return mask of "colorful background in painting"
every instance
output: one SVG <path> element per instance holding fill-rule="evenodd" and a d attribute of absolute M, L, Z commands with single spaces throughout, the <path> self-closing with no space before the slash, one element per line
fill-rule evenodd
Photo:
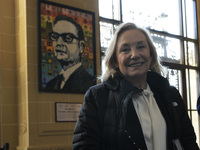
<path fill-rule="evenodd" d="M 93 21 L 94 21 L 91 14 L 82 12 L 80 11 L 70 9 L 56 6 L 54 6 L 50 4 L 41 3 L 41 11 L 40 15 L 41 23 L 41 53 L 41 85 L 44 90 L 49 80 L 50 80 L 56 76 L 57 76 L 60 71 L 62 68 L 59 63 L 54 56 L 53 43 L 49 38 L 49 32 L 51 32 L 54 25 L 53 24 L 55 17 L 59 15 L 64 15 L 68 16 L 72 18 L 78 23 L 80 24 L 84 32 L 85 42 L 85 47 L 84 51 L 82 55 L 82 62 L 85 69 L 93 76 L 94 76 L 94 63 L 95 59 L 94 61 L 93 30 Z"/>

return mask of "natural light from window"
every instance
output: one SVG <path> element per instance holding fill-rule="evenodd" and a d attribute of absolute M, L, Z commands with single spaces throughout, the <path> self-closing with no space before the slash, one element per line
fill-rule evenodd
<path fill-rule="evenodd" d="M 180 15 L 179 4 L 179 0 L 169 0 L 165 1 L 157 0 L 153 0 L 149 1 L 145 0 L 123 0 L 123 6 L 122 4 L 123 10 L 123 20 L 124 22 L 128 22 L 130 21 L 135 23 L 139 25 L 140 26 L 147 27 L 158 30 L 179 35 L 181 33 L 180 26 L 180 19 L 179 13 Z"/>

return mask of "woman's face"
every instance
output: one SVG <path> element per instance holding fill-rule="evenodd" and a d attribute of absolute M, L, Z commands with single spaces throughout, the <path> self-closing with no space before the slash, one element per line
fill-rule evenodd
<path fill-rule="evenodd" d="M 131 81 L 135 79 L 144 79 L 146 82 L 146 76 L 148 71 L 150 67 L 151 61 L 152 59 L 150 55 L 150 51 L 148 43 L 144 34 L 140 31 L 136 29 L 132 29 L 126 31 L 119 36 L 117 43 L 116 55 L 117 59 L 117 67 L 118 65 L 120 71 L 124 76 L 127 80 Z"/>

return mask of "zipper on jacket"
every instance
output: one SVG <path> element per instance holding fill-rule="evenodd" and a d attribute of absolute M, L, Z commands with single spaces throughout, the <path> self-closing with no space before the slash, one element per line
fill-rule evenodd
<path fill-rule="evenodd" d="M 126 135 L 127 135 L 131 142 L 137 149 L 137 150 L 141 150 L 137 145 L 133 139 L 127 131 L 126 129 L 125 131 Z"/>
<path fill-rule="evenodd" d="M 125 99 L 130 96 L 132 97 L 133 94 L 139 93 L 144 90 L 140 90 L 136 92 L 130 91 L 132 92 L 130 92 L 120 101 L 119 110 L 117 113 L 117 122 L 116 129 L 119 130 L 119 124 L 121 120 L 120 121 L 122 114 L 122 107 Z M 134 145 L 137 150 L 141 150 L 136 144 L 132 138 L 128 133 L 126 129 L 124 130 L 126 134 L 131 141 L 133 145 Z M 125 124 L 126 120 L 126 118 L 124 123 L 123 124 L 124 129 L 125 127 L 126 122 Z M 117 134 L 117 140 L 119 140 L 118 137 L 119 139 L 119 134 Z"/>

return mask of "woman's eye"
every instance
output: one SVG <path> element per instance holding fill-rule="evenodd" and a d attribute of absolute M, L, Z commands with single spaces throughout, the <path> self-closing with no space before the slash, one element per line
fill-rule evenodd
<path fill-rule="evenodd" d="M 139 49 L 142 49 L 147 47 L 144 45 L 140 45 L 136 47 Z"/>
<path fill-rule="evenodd" d="M 125 48 L 121 49 L 121 52 L 126 52 L 130 51 L 130 48 Z"/>

